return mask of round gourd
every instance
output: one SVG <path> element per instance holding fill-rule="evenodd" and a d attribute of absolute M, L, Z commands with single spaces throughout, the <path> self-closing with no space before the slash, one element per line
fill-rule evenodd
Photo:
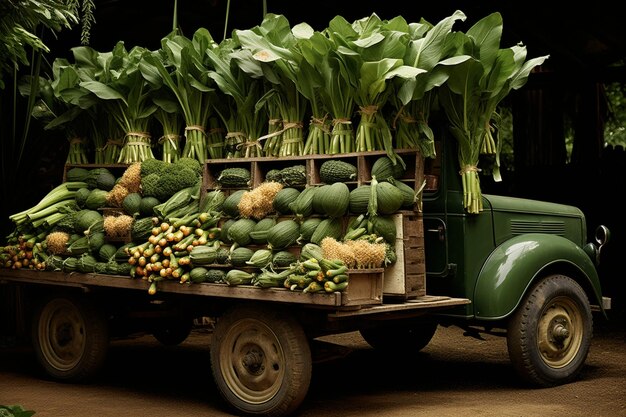
<path fill-rule="evenodd" d="M 319 217 L 312 217 L 305 220 L 301 225 L 301 239 L 306 242 L 310 241 L 311 237 L 323 219 Z"/>
<path fill-rule="evenodd" d="M 289 207 L 294 214 L 300 219 L 310 216 L 313 212 L 313 203 L 314 197 L 318 188 L 316 187 L 307 187 L 301 191 L 297 198 L 291 203 L 290 202 Z"/>
<path fill-rule="evenodd" d="M 79 189 L 75 192 L 75 200 L 77 205 L 81 208 L 85 208 L 85 203 L 91 192 L 88 188 L 84 187 Z"/>
<path fill-rule="evenodd" d="M 324 256 L 323 251 L 319 245 L 312 243 L 307 243 L 301 248 L 300 259 L 305 260 L 312 258 L 316 258 L 319 262 Z"/>
<path fill-rule="evenodd" d="M 189 255 L 189 257 L 193 266 L 201 266 L 208 265 L 214 263 L 217 257 L 217 248 L 211 247 L 204 245 L 194 246 Z"/>
<path fill-rule="evenodd" d="M 211 190 L 203 197 L 201 206 L 205 206 L 204 210 L 210 209 L 211 210 L 218 211 L 222 210 L 223 205 L 226 198 L 225 194 L 220 190 Z"/>
<path fill-rule="evenodd" d="M 382 237 L 388 243 L 394 246 L 396 242 L 397 230 L 396 225 L 393 217 L 389 216 L 374 216 L 372 219 L 373 228 L 375 234 Z"/>
<path fill-rule="evenodd" d="M 291 187 L 287 187 L 282 189 L 278 192 L 274 198 L 273 202 L 273 206 L 276 212 L 283 214 L 289 214 L 294 213 L 289 206 L 292 202 L 296 200 L 300 193 L 298 189 Z"/>
<path fill-rule="evenodd" d="M 110 261 L 110 260 L 114 259 L 115 255 L 117 251 L 117 247 L 111 243 L 104 243 L 100 248 L 98 251 L 98 257 L 101 261 L 106 262 Z"/>
<path fill-rule="evenodd" d="M 313 197 L 312 204 L 312 209 L 314 213 L 318 214 L 325 215 L 323 204 L 323 200 L 327 197 L 330 190 L 331 184 L 326 184 L 324 185 L 318 186 L 316 191 Z"/>
<path fill-rule="evenodd" d="M 105 233 L 103 232 L 97 232 L 90 234 L 88 237 L 88 241 L 89 249 L 91 253 L 97 254 L 102 246 L 106 243 L 105 237 Z"/>
<path fill-rule="evenodd" d="M 240 200 L 243 195 L 248 190 L 238 190 L 226 197 L 222 206 L 222 211 L 227 215 L 231 217 L 239 217 L 239 212 L 238 205 Z"/>
<path fill-rule="evenodd" d="M 86 253 L 77 258 L 76 268 L 79 272 L 86 273 L 94 272 L 97 262 L 98 262 L 96 258 L 89 254 Z"/>
<path fill-rule="evenodd" d="M 85 207 L 88 209 L 95 210 L 104 207 L 106 204 L 108 192 L 101 189 L 95 188 L 90 191 L 89 195 L 85 201 Z"/>
<path fill-rule="evenodd" d="M 404 201 L 404 193 L 390 182 L 378 182 L 376 190 L 377 197 L 378 213 L 381 214 L 390 214 L 399 210 Z"/>
<path fill-rule="evenodd" d="M 190 282 L 195 283 L 199 283 L 206 282 L 207 278 L 208 269 L 205 268 L 200 266 L 195 266 L 197 267 L 194 267 L 190 270 L 189 275 Z"/>
<path fill-rule="evenodd" d="M 399 160 L 399 155 L 395 163 L 387 156 L 382 156 L 377 159 L 372 166 L 371 171 L 371 176 L 376 178 L 380 182 L 384 181 L 388 181 L 390 179 L 396 179 L 402 177 L 405 173 L 406 170 Z"/>
<path fill-rule="evenodd" d="M 220 237 L 223 242 L 228 244 L 232 243 L 232 241 L 229 236 L 228 233 L 229 228 L 237 221 L 234 219 L 227 219 L 221 226 L 221 228 Z"/>
<path fill-rule="evenodd" d="M 62 268 L 64 272 L 71 272 L 76 270 L 78 265 L 78 258 L 74 256 L 70 256 L 70 257 L 65 258 L 65 260 L 63 263 Z"/>
<path fill-rule="evenodd" d="M 80 234 L 87 230 L 95 224 L 103 221 L 103 216 L 96 210 L 85 209 L 78 212 L 75 221 L 75 231 Z"/>
<path fill-rule="evenodd" d="M 321 204 L 322 214 L 332 218 L 337 218 L 343 216 L 348 211 L 350 198 L 350 191 L 347 185 L 341 182 L 336 182 L 329 186 L 329 187 L 324 193 L 317 193 L 317 195 L 321 195 Z"/>
<path fill-rule="evenodd" d="M 349 202 L 349 212 L 355 214 L 366 214 L 368 210 L 368 204 L 371 194 L 371 185 L 362 185 L 350 191 Z"/>
<path fill-rule="evenodd" d="M 300 225 L 295 220 L 290 219 L 279 222 L 269 230 L 267 236 L 268 248 L 280 250 L 292 245 L 295 244 L 300 236 Z"/>
<path fill-rule="evenodd" d="M 101 189 L 106 191 L 110 191 L 114 186 L 116 182 L 116 178 L 109 170 L 105 170 L 99 172 L 95 178 L 96 188 Z"/>
<path fill-rule="evenodd" d="M 142 198 L 139 193 L 128 193 L 122 202 L 122 206 L 124 210 L 128 215 L 132 216 L 141 212 L 141 206 Z"/>
<path fill-rule="evenodd" d="M 69 182 L 83 182 L 88 178 L 89 174 L 89 170 L 85 168 L 79 167 L 71 167 L 66 173 L 66 181 Z"/>
<path fill-rule="evenodd" d="M 402 209 L 412 209 L 415 203 L 415 198 L 416 194 L 413 188 L 407 184 L 401 181 L 395 181 L 394 184 L 403 194 L 403 202 L 401 206 Z"/>
<path fill-rule="evenodd" d="M 237 220 L 229 227 L 227 232 L 228 236 L 231 241 L 240 245 L 240 246 L 244 246 L 248 245 L 252 242 L 252 238 L 250 234 L 255 228 L 257 222 L 255 220 L 247 218 L 242 218 Z"/>
<path fill-rule="evenodd" d="M 328 218 L 323 220 L 313 234 L 311 238 L 311 242 L 315 244 L 320 245 L 322 240 L 326 237 L 330 237 L 338 239 L 342 236 L 342 218 Z"/>
<path fill-rule="evenodd" d="M 253 244 L 263 244 L 267 243 L 267 233 L 271 227 L 273 227 L 276 223 L 276 219 L 272 217 L 267 217 L 258 221 L 254 227 L 250 234 Z"/>
<path fill-rule="evenodd" d="M 297 262 L 298 258 L 293 253 L 288 251 L 283 250 L 275 253 L 272 259 L 272 263 L 274 267 L 289 267 L 293 263 Z"/>
<path fill-rule="evenodd" d="M 139 211 L 142 216 L 153 216 L 154 214 L 153 209 L 156 205 L 160 204 L 160 201 L 155 197 L 149 196 L 145 196 L 141 198 L 141 199 Z"/>
<path fill-rule="evenodd" d="M 236 248 L 232 251 L 231 251 L 229 259 L 230 259 L 230 263 L 234 266 L 242 267 L 243 266 L 247 266 L 246 263 L 254 254 L 254 250 L 250 249 L 251 248 L 241 246 Z"/>

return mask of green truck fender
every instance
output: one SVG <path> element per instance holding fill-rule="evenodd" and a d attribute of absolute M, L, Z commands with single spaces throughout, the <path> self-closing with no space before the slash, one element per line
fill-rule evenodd
<path fill-rule="evenodd" d="M 513 312 L 532 283 L 542 275 L 542 271 L 548 268 L 555 273 L 563 273 L 578 281 L 587 292 L 591 288 L 596 301 L 602 309 L 602 296 L 599 279 L 595 266 L 587 253 L 580 247 L 566 238 L 556 235 L 534 233 L 517 236 L 508 240 L 497 247 L 487 259 L 480 272 L 475 287 L 473 302 L 475 316 L 480 319 L 493 320 L 504 318 Z"/>

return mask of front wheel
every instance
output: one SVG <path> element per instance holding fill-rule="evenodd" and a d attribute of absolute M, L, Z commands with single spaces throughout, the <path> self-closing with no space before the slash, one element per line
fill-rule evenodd
<path fill-rule="evenodd" d="M 310 346 L 303 330 L 297 321 L 285 310 L 250 305 L 235 307 L 217 320 L 211 343 L 210 354 L 213 376 L 221 395 L 231 407 L 237 410 L 238 414 L 271 416 L 276 417 L 290 414 L 299 406 L 306 396 L 311 381 L 312 365 Z"/>
<path fill-rule="evenodd" d="M 581 371 L 589 351 L 592 335 L 592 315 L 588 298 L 579 284 L 569 277 L 554 274 L 542 280 L 530 290 L 509 322 L 507 337 L 507 345 L 510 358 L 516 370 L 524 380 L 538 386 L 547 387 L 563 384 L 573 380 Z"/>
<path fill-rule="evenodd" d="M 76 382 L 85 380 L 93 376 L 101 367 L 104 363 L 109 344 L 108 333 L 108 324 L 105 316 L 97 307 L 81 298 L 69 296 L 53 297 L 40 304 L 35 313 L 32 330 L 33 345 L 39 362 L 47 373 L 53 378 L 61 381 Z"/>

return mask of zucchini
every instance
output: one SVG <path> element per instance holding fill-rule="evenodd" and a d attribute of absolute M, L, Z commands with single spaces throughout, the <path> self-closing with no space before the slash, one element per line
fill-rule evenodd
<path fill-rule="evenodd" d="M 325 281 L 324 284 L 324 290 L 328 293 L 336 292 L 340 292 L 346 290 L 348 286 L 348 280 L 337 283 L 333 281 Z"/>

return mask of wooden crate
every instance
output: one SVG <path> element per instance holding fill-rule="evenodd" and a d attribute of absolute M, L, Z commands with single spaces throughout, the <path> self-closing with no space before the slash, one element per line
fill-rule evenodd
<path fill-rule="evenodd" d="M 396 263 L 385 268 L 383 291 L 384 297 L 390 298 L 408 299 L 426 295 L 426 284 L 424 238 L 423 222 L 422 215 L 414 212 L 401 212 L 393 215 L 396 226 L 397 234 L 395 247 L 397 256 Z"/>
<path fill-rule="evenodd" d="M 292 166 L 301 165 L 305 166 L 307 173 L 306 185 L 313 186 L 323 185 L 319 175 L 320 166 L 327 160 L 341 160 L 357 166 L 357 178 L 346 183 L 352 188 L 371 182 L 371 167 L 377 159 L 387 155 L 385 151 L 372 151 L 368 152 L 358 152 L 330 155 L 325 154 L 281 157 L 263 157 L 216 159 L 205 160 L 203 179 L 203 192 L 212 189 L 221 188 L 217 181 L 218 176 L 222 169 L 229 167 L 241 167 L 250 170 L 251 176 L 251 184 L 246 188 L 253 189 L 265 180 L 265 176 L 271 169 L 281 169 Z M 424 159 L 418 150 L 401 149 L 396 151 L 397 155 L 403 160 L 406 166 L 405 175 L 399 179 L 417 190 L 421 187 L 424 179 Z"/>
<path fill-rule="evenodd" d="M 375 269 L 367 269 L 351 270 L 348 272 L 349 282 L 347 289 L 342 292 L 341 304 L 345 306 L 382 304 L 383 294 L 384 268 L 377 268 Z"/>

